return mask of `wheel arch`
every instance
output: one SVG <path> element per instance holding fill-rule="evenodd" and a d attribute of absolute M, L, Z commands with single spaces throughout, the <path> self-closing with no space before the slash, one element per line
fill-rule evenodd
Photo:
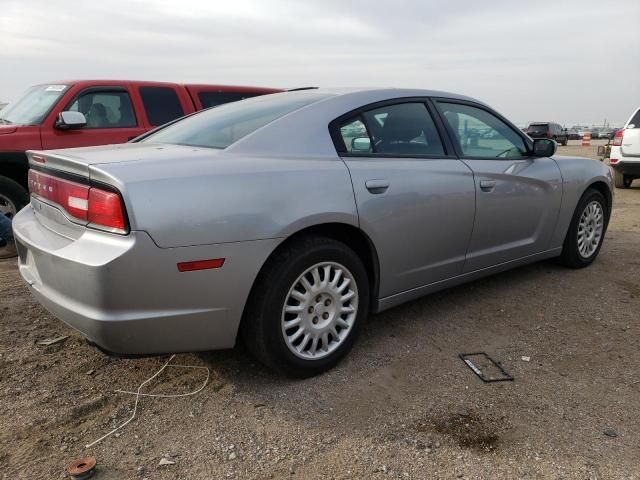
<path fill-rule="evenodd" d="M 601 180 L 596 180 L 588 185 L 585 191 L 591 188 L 596 190 L 600 192 L 604 197 L 607 203 L 607 224 L 612 213 L 613 201 L 613 194 L 608 184 Z"/>
<path fill-rule="evenodd" d="M 244 307 L 239 329 L 243 326 L 250 303 L 254 294 L 254 290 L 269 267 L 274 258 L 277 254 L 302 238 L 312 236 L 327 237 L 343 243 L 353 250 L 361 259 L 365 267 L 371 288 L 370 303 L 370 313 L 376 313 L 378 309 L 379 276 L 379 261 L 376 249 L 369 236 L 359 228 L 349 224 L 336 222 L 317 224 L 303 228 L 286 237 L 268 256 L 255 277 Z"/>
<path fill-rule="evenodd" d="M 27 188 L 28 160 L 25 152 L 4 152 L 0 151 L 0 175 L 14 180 L 26 189 Z"/>

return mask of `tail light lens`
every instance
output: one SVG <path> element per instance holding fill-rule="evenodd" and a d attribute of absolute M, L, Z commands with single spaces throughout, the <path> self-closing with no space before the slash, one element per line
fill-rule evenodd
<path fill-rule="evenodd" d="M 60 178 L 31 169 L 28 175 L 29 190 L 31 194 L 55 204 L 64 210 L 72 221 L 100 229 L 120 233 L 127 233 L 126 221 L 121 198 L 117 193 Z"/>
<path fill-rule="evenodd" d="M 92 186 L 89 190 L 88 211 L 88 222 L 92 225 L 96 225 L 116 230 L 123 234 L 126 230 L 126 225 L 121 200 L 119 195 L 115 193 L 102 190 Z"/>
<path fill-rule="evenodd" d="M 623 141 L 624 133 L 624 129 L 623 129 L 616 131 L 616 132 L 613 139 L 613 145 L 616 146 L 621 146 Z"/>
<path fill-rule="evenodd" d="M 552 135 L 551 130 L 547 130 L 546 133 L 546 137 L 548 138 L 552 138 Z"/>

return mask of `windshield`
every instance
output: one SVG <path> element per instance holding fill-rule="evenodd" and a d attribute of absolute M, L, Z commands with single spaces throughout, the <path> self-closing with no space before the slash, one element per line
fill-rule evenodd
<path fill-rule="evenodd" d="M 69 85 L 38 85 L 30 88 L 20 99 L 15 102 L 10 104 L 0 111 L 0 124 L 23 125 L 39 125 L 44 119 L 50 110 L 67 89 Z"/>
<path fill-rule="evenodd" d="M 188 117 L 153 134 L 141 141 L 144 142 L 165 143 L 201 147 L 223 149 L 265 125 L 293 111 L 327 97 L 327 94 L 305 92 L 304 94 L 288 93 L 266 95 L 219 106 Z"/>

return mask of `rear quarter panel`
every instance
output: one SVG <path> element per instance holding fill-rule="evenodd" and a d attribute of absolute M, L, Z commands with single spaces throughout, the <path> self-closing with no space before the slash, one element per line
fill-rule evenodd
<path fill-rule="evenodd" d="M 338 157 L 256 157 L 228 154 L 218 155 L 212 151 L 212 158 L 203 157 L 158 161 L 143 161 L 92 166 L 90 177 L 116 185 L 122 191 L 132 229 L 146 231 L 159 247 L 166 248 L 286 237 L 306 227 L 322 223 L 337 222 L 358 226 L 358 220 L 351 182 L 346 166 Z"/>

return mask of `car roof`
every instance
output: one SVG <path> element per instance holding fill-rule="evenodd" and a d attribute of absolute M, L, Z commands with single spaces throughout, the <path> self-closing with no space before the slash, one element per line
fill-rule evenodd
<path fill-rule="evenodd" d="M 343 87 L 339 88 L 320 88 L 313 90 L 307 92 L 316 92 L 337 95 L 367 95 L 379 97 L 383 100 L 406 97 L 435 97 L 456 99 L 470 101 L 477 103 L 484 104 L 483 102 L 471 97 L 455 93 L 437 90 L 425 89 L 397 88 L 362 87 Z"/>
<path fill-rule="evenodd" d="M 256 97 L 243 102 L 267 102 L 282 95 L 314 98 L 310 103 L 279 118 L 232 144 L 225 150 L 230 153 L 257 155 L 271 155 L 336 157 L 336 151 L 330 136 L 328 126 L 334 120 L 363 107 L 381 102 L 406 98 L 429 97 L 468 101 L 487 106 L 483 102 L 467 96 L 436 90 L 397 88 L 323 88 L 319 89 L 277 93 L 263 97 Z"/>

